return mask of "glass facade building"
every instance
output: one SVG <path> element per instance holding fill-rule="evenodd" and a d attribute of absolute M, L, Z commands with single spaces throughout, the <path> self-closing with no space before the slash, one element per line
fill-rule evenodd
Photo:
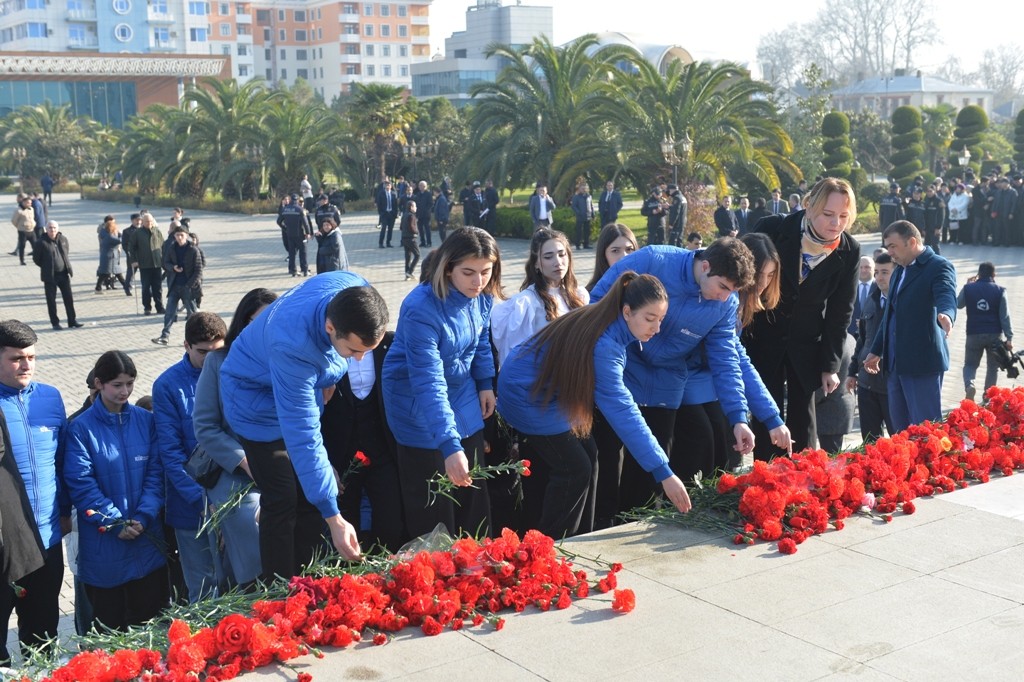
<path fill-rule="evenodd" d="M 70 104 L 71 113 L 76 116 L 88 116 L 105 125 L 116 128 L 123 128 L 126 121 L 138 112 L 136 83 L 125 81 L 50 81 L 0 80 L 0 117 L 26 105 L 35 106 L 48 101 L 55 106 Z"/>

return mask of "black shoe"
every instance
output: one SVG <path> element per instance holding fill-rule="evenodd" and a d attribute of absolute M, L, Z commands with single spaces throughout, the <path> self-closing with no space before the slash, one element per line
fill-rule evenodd
<path fill-rule="evenodd" d="M 153 311 L 151 310 L 144 310 L 144 315 L 149 316 L 153 315 Z"/>
<path fill-rule="evenodd" d="M 387 248 L 393 248 L 393 245 L 389 243 L 387 244 Z"/>
<path fill-rule="evenodd" d="M 58 323 L 52 325 L 53 330 L 63 330 L 63 327 Z"/>
<path fill-rule="evenodd" d="M 18 255 L 18 254 L 17 250 L 15 250 L 11 252 L 10 251 L 8 255 L 14 256 Z"/>
<path fill-rule="evenodd" d="M 151 339 L 152 343 L 160 345 L 168 345 L 168 340 L 165 336 L 161 336 L 156 338 Z"/>
<path fill-rule="evenodd" d="M 165 315 L 166 311 L 163 307 L 161 307 L 156 309 L 156 314 L 161 315 Z"/>
<path fill-rule="evenodd" d="M 379 243 L 378 248 L 382 249 L 385 248 L 384 244 L 380 244 Z"/>
<path fill-rule="evenodd" d="M 68 325 L 69 328 L 81 328 L 85 325 L 77 321 L 73 321 L 75 322 L 69 322 Z"/>

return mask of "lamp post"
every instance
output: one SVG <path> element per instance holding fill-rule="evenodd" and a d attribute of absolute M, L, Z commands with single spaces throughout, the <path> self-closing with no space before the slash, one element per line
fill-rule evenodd
<path fill-rule="evenodd" d="M 664 160 L 673 166 L 673 184 L 678 185 L 678 165 L 685 162 L 692 148 L 692 141 L 687 132 L 684 132 L 684 137 L 678 144 L 679 151 L 677 153 L 677 143 L 672 137 L 666 134 L 661 143 L 661 150 Z"/>
<path fill-rule="evenodd" d="M 422 142 L 418 143 L 413 139 L 411 143 L 403 146 L 403 151 L 406 156 L 412 159 L 413 165 L 413 173 L 414 183 L 419 183 L 417 168 L 417 157 L 429 158 L 438 150 L 439 144 L 430 142 Z"/>
<path fill-rule="evenodd" d="M 963 175 L 962 179 L 966 181 L 967 170 L 971 157 L 971 153 L 965 144 L 958 158 L 958 161 Z"/>
<path fill-rule="evenodd" d="M 27 149 L 20 147 L 16 147 L 11 150 L 12 157 L 18 162 L 19 190 L 20 191 L 24 192 L 24 161 L 27 157 Z"/>

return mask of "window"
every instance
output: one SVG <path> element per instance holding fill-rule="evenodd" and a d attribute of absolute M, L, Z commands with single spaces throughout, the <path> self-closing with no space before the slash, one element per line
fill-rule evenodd
<path fill-rule="evenodd" d="M 309 78 L 308 69 L 297 69 L 297 77 L 308 81 Z"/>
<path fill-rule="evenodd" d="M 405 25 L 398 25 L 398 36 L 403 38 L 407 37 L 408 33 L 408 27 Z"/>
<path fill-rule="evenodd" d="M 343 33 L 347 35 L 359 35 L 359 28 L 358 24 L 345 24 L 344 26 Z"/>
<path fill-rule="evenodd" d="M 380 27 L 380 37 L 390 37 L 390 25 L 382 24 Z"/>
<path fill-rule="evenodd" d="M 390 6 L 385 4 L 380 5 L 379 16 L 385 17 L 390 16 Z"/>
<path fill-rule="evenodd" d="M 278 21 L 282 21 L 281 22 L 285 21 L 285 10 L 279 8 L 278 13 Z"/>
<path fill-rule="evenodd" d="M 207 3 L 194 0 L 190 0 L 188 7 L 189 14 L 193 16 L 206 16 L 209 12 Z"/>
<path fill-rule="evenodd" d="M 294 10 L 294 21 L 297 23 L 304 23 L 307 21 L 306 10 Z"/>
<path fill-rule="evenodd" d="M 69 43 L 76 44 L 84 43 L 86 39 L 86 29 L 84 25 L 78 24 L 70 24 L 68 27 L 68 35 Z"/>
<path fill-rule="evenodd" d="M 273 80 L 273 73 L 271 68 L 266 68 L 265 73 L 266 80 L 271 81 Z"/>
<path fill-rule="evenodd" d="M 271 19 L 271 11 L 264 9 L 258 9 L 256 12 L 256 16 L 257 24 L 262 25 L 266 25 L 270 23 Z"/>
<path fill-rule="evenodd" d="M 130 0 L 113 0 L 112 7 L 117 14 L 124 15 L 131 11 L 131 4 Z M 27 6 L 32 7 L 27 2 Z M 41 6 L 44 3 L 40 2 Z"/>
<path fill-rule="evenodd" d="M 238 44 L 237 49 L 237 54 L 240 56 L 249 56 L 249 51 L 247 44 Z"/>
<path fill-rule="evenodd" d="M 391 49 L 390 45 L 381 45 L 381 57 L 391 57 Z"/>
<path fill-rule="evenodd" d="M 357 65 L 353 65 L 349 64 L 351 65 L 346 65 L 346 75 L 358 75 L 358 70 Z"/>
<path fill-rule="evenodd" d="M 398 53 L 399 57 L 404 57 L 402 58 L 408 57 L 408 45 L 399 45 L 398 49 Z"/>
<path fill-rule="evenodd" d="M 120 42 L 127 42 L 131 40 L 133 36 L 133 29 L 127 23 L 119 23 L 114 28 L 114 37 Z"/>
<path fill-rule="evenodd" d="M 296 42 L 307 42 L 308 38 L 307 37 L 307 31 L 303 29 L 297 29 L 295 32 L 295 38 Z"/>
<path fill-rule="evenodd" d="M 283 42 L 286 41 L 286 30 L 284 29 L 279 29 L 279 41 Z"/>
<path fill-rule="evenodd" d="M 231 46 L 226 44 L 221 46 L 222 54 L 226 56 L 230 56 L 231 54 Z"/>
<path fill-rule="evenodd" d="M 153 29 L 153 35 L 154 43 L 158 46 L 166 45 L 170 43 L 169 27 L 158 27 Z"/>
<path fill-rule="evenodd" d="M 400 65 L 399 68 L 399 75 L 402 77 L 408 77 L 409 75 L 409 67 L 406 65 Z"/>
<path fill-rule="evenodd" d="M 321 9 L 319 8 L 317 8 L 316 13 L 316 19 L 318 20 L 322 20 Z"/>
<path fill-rule="evenodd" d="M 230 15 L 230 8 L 229 3 L 219 3 L 219 7 L 218 11 L 221 16 L 226 16 Z"/>
<path fill-rule="evenodd" d="M 167 0 L 150 0 L 150 7 L 154 14 L 164 15 L 168 14 L 168 5 Z"/>
<path fill-rule="evenodd" d="M 205 28 L 190 28 L 190 42 L 206 42 L 208 39 L 208 30 Z"/>
<path fill-rule="evenodd" d="M 296 49 L 296 60 L 308 60 L 308 51 L 305 49 Z"/>
<path fill-rule="evenodd" d="M 319 71 L 320 73 L 320 77 L 321 79 L 324 78 L 324 72 L 323 67 L 320 67 Z"/>
<path fill-rule="evenodd" d="M 391 72 L 391 66 L 389 65 L 383 65 L 382 68 L 382 76 L 385 77 L 391 77 L 392 73 Z"/>
<path fill-rule="evenodd" d="M 279 52 L 280 59 L 284 60 L 287 59 L 287 54 L 286 49 L 282 48 L 281 48 Z"/>
<path fill-rule="evenodd" d="M 346 3 L 342 5 L 342 14 L 357 14 L 358 12 L 357 5 L 353 3 Z"/>
<path fill-rule="evenodd" d="M 375 51 L 374 45 L 370 44 L 366 44 L 364 48 L 365 55 L 369 57 L 374 56 L 374 49 Z"/>
<path fill-rule="evenodd" d="M 364 27 L 364 35 L 367 37 L 374 37 L 374 26 L 367 23 Z"/>
<path fill-rule="evenodd" d="M 280 79 L 283 80 L 287 80 L 287 69 L 281 69 L 280 74 Z"/>
<path fill-rule="evenodd" d="M 229 37 L 231 34 L 231 28 L 230 24 L 226 23 L 220 23 L 219 26 L 219 30 L 220 36 L 225 37 Z"/>
<path fill-rule="evenodd" d="M 322 40 L 323 36 L 323 32 L 322 28 L 318 28 L 317 31 L 317 40 Z"/>
<path fill-rule="evenodd" d="M 407 7 L 401 4 L 397 6 L 397 15 L 400 17 L 406 17 L 407 15 Z"/>
<path fill-rule="evenodd" d="M 365 3 L 363 7 L 363 12 L 364 16 L 373 16 L 373 5 L 370 3 Z"/>
<path fill-rule="evenodd" d="M 239 65 L 239 77 L 249 77 L 249 65 Z"/>
<path fill-rule="evenodd" d="M 375 66 L 371 64 L 366 66 L 366 75 L 370 77 L 374 77 L 375 75 Z"/>
<path fill-rule="evenodd" d="M 263 36 L 264 42 L 268 43 L 272 41 L 272 29 L 265 27 L 263 29 Z"/>

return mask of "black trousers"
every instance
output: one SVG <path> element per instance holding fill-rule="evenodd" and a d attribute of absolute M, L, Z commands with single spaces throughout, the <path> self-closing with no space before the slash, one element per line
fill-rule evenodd
<path fill-rule="evenodd" d="M 25 232 L 18 230 L 18 243 L 16 249 L 19 259 L 22 264 L 25 264 L 25 254 L 26 244 L 32 249 L 34 242 L 34 236 L 32 232 Z"/>
<path fill-rule="evenodd" d="M 805 391 L 788 356 L 771 371 L 756 367 L 763 382 L 778 406 L 792 437 L 792 451 L 798 452 L 817 443 L 816 425 L 813 391 Z M 784 455 L 785 451 L 773 445 L 767 429 L 757 421 L 750 425 L 756 439 L 754 453 L 755 458 L 761 460 L 769 460 L 777 456 Z"/>
<path fill-rule="evenodd" d="M 17 587 L 25 589 L 24 596 L 18 597 L 9 583 L 0 585 L 0 665 L 9 665 L 10 656 L 6 646 L 8 635 L 8 624 L 12 610 L 18 614 L 18 638 L 23 648 L 27 646 L 35 647 L 48 640 L 56 637 L 60 613 L 58 603 L 64 572 L 62 542 L 57 541 L 55 545 L 46 551 L 44 566 L 16 581 Z"/>
<path fill-rule="evenodd" d="M 396 218 L 396 214 L 379 214 L 380 229 L 379 238 L 379 246 L 385 246 L 385 238 L 387 246 L 391 246 L 394 225 Z"/>
<path fill-rule="evenodd" d="M 168 589 L 167 570 L 164 566 L 143 577 L 112 588 L 103 588 L 86 584 L 85 589 L 93 608 L 95 622 L 113 630 L 126 631 L 130 625 L 142 625 L 159 614 L 168 604 Z"/>
<path fill-rule="evenodd" d="M 163 296 L 162 287 L 162 272 L 160 268 L 139 268 L 139 277 L 143 307 L 146 312 L 150 312 L 153 306 L 158 314 L 164 314 Z"/>
<path fill-rule="evenodd" d="M 622 442 L 599 410 L 595 409 L 591 434 L 597 448 L 595 511 L 594 529 L 598 530 L 613 526 L 619 509 L 619 488 L 623 464 L 623 449 Z"/>
<path fill-rule="evenodd" d="M 259 533 L 262 568 L 261 578 L 269 582 L 276 574 L 287 579 L 299 574 L 302 568 L 310 563 L 318 549 L 325 548 L 324 532 L 325 528 L 324 520 L 319 510 L 309 502 L 303 492 L 283 440 L 260 442 L 240 438 L 255 482 L 261 491 Z"/>
<path fill-rule="evenodd" d="M 577 217 L 576 222 L 576 236 L 575 243 L 577 248 L 581 246 L 588 249 L 590 244 L 591 221 L 585 218 L 581 218 Z"/>
<path fill-rule="evenodd" d="M 541 511 L 537 529 L 549 536 L 557 539 L 593 530 L 596 486 L 596 469 L 597 449 L 592 437 L 581 439 L 568 432 L 548 436 L 522 434 L 522 442 L 547 465 L 547 479 L 541 503 Z M 527 499 L 525 504 L 532 505 L 539 501 Z"/>
<path fill-rule="evenodd" d="M 619 478 L 616 509 L 611 522 L 616 514 L 646 505 L 652 497 L 660 493 L 660 487 L 651 474 L 643 470 L 627 449 L 621 459 L 621 474 Z M 677 410 L 670 408 L 640 406 L 640 411 L 645 421 L 665 453 L 671 453 L 673 445 Z M 622 449 L 622 440 L 610 427 L 602 416 L 605 425 L 599 434 L 595 433 L 595 438 L 598 442 L 599 454 L 598 494 L 608 495 L 610 484 L 606 483 L 603 490 L 601 486 L 601 472 L 602 452 L 614 453 Z M 614 454 L 603 455 L 612 466 L 608 467 L 614 471 Z M 609 507 L 609 501 L 606 497 L 600 510 L 606 514 Z M 597 420 L 595 409 L 595 425 Z"/>
<path fill-rule="evenodd" d="M 885 432 L 890 434 L 894 433 L 887 394 L 859 387 L 857 391 L 857 399 L 860 423 L 860 431 L 864 441 L 874 441 L 883 436 Z M 884 423 L 886 431 L 882 431 Z"/>
<path fill-rule="evenodd" d="M 55 273 L 52 280 L 44 282 L 44 290 L 49 318 L 52 325 L 57 325 L 60 321 L 57 313 L 56 294 L 59 288 L 66 314 L 68 325 L 73 324 L 77 319 L 73 299 L 70 277 L 66 270 L 62 272 Z"/>
<path fill-rule="evenodd" d="M 676 413 L 673 449 L 670 454 L 672 469 L 684 482 L 689 481 L 699 472 L 704 477 L 712 477 L 719 455 L 716 449 L 716 436 L 715 427 L 702 404 L 680 406 Z"/>
<path fill-rule="evenodd" d="M 490 514 L 488 488 L 483 482 L 474 483 L 475 487 L 455 488 L 452 493 L 458 504 L 440 495 L 432 504 L 428 504 L 428 482 L 436 473 L 445 474 L 444 458 L 439 450 L 416 448 L 398 444 L 398 466 L 406 526 L 411 537 L 415 538 L 430 533 L 439 524 L 443 524 L 451 534 L 465 532 L 478 537 L 490 534 Z M 462 440 L 462 446 L 471 468 L 477 464 L 484 465 L 484 447 L 483 432 L 479 431 Z"/>
<path fill-rule="evenodd" d="M 370 457 L 370 466 L 357 470 L 346 479 L 339 506 L 344 518 L 355 526 L 364 551 L 376 544 L 392 552 L 397 552 L 408 539 L 405 529 L 397 465 L 382 437 L 377 439 L 356 438 L 355 447 Z M 370 506 L 370 522 L 368 527 L 364 527 L 362 509 L 364 495 Z M 340 473 L 351 465 L 355 449 L 347 457 L 334 465 Z"/>
<path fill-rule="evenodd" d="M 405 273 L 408 275 L 416 276 L 414 270 L 420 259 L 420 244 L 417 243 L 415 235 L 411 237 L 403 237 L 401 241 L 404 250 L 405 264 Z"/>

